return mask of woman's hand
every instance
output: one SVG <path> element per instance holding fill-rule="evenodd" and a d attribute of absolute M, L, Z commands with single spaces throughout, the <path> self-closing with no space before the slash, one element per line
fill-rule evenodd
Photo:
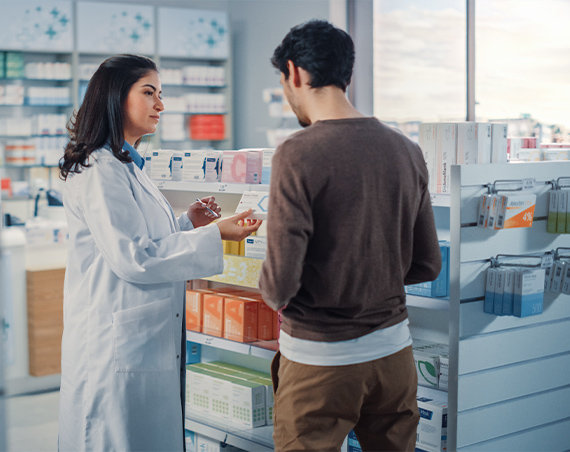
<path fill-rule="evenodd" d="M 222 240 L 240 241 L 244 239 L 252 233 L 258 230 L 262 223 L 262 220 L 247 220 L 246 224 L 246 218 L 253 212 L 252 208 L 246 211 L 225 219 L 218 221 L 217 225 L 220 231 Z"/>
<path fill-rule="evenodd" d="M 221 209 L 215 202 L 214 196 L 201 198 L 202 203 L 197 201 L 191 204 L 188 209 L 187 214 L 195 229 L 196 228 L 207 225 L 215 219 L 219 217 Z M 211 213 L 207 208 L 211 209 L 217 216 Z"/>

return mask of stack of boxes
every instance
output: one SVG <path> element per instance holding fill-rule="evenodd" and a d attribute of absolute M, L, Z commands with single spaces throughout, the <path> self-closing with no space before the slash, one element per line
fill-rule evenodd
<path fill-rule="evenodd" d="M 188 330 L 199 332 L 213 336 L 220 337 L 240 342 L 268 341 L 278 338 L 279 329 L 277 313 L 266 305 L 259 294 L 238 289 L 226 288 L 216 289 L 188 290 L 186 298 L 186 326 Z"/>
<path fill-rule="evenodd" d="M 424 155 L 430 178 L 429 189 L 431 193 L 450 193 L 451 164 L 507 163 L 507 124 L 466 122 L 463 123 L 425 123 L 420 125 L 419 143 Z"/>
<path fill-rule="evenodd" d="M 448 411 L 447 402 L 444 398 L 418 397 L 417 401 L 420 414 L 420 421 L 417 430 L 416 451 L 423 452 L 439 452 L 447 450 L 447 419 Z"/>
<path fill-rule="evenodd" d="M 522 268 L 488 268 L 486 275 L 486 285 L 484 305 L 484 312 L 496 315 L 511 315 L 522 317 L 541 314 L 543 310 L 543 302 L 545 287 L 549 287 L 551 273 L 549 269 L 549 278 L 546 278 L 545 269 L 539 268 L 534 269 Z"/>
<path fill-rule="evenodd" d="M 273 389 L 270 375 L 243 367 L 217 361 L 218 362 L 192 364 L 187 366 L 187 378 L 186 403 L 188 412 L 193 412 L 246 428 L 251 428 L 273 424 Z"/>
<path fill-rule="evenodd" d="M 437 278 L 433 281 L 410 285 L 405 286 L 405 290 L 407 294 L 434 298 L 443 297 L 449 297 L 449 262 L 450 244 L 446 241 L 440 241 L 439 244 L 442 257 L 442 268 Z"/>
<path fill-rule="evenodd" d="M 269 183 L 271 168 L 271 160 L 274 153 L 274 149 L 244 149 L 232 151 L 206 150 L 192 150 L 176 151 L 181 153 L 180 179 L 176 179 L 173 173 L 172 159 L 175 155 L 173 150 L 154 150 L 144 166 L 152 179 L 165 180 L 178 180 L 198 182 L 215 182 L 253 184 Z"/>

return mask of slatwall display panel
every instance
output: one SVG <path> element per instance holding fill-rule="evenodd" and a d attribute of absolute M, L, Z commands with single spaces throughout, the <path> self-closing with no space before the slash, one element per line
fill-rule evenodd
<path fill-rule="evenodd" d="M 570 369 L 570 352 L 501 367 L 460 376 L 458 389 L 461 396 L 458 400 L 458 409 L 462 411 L 480 407 L 536 393 L 558 388 L 569 384 L 569 377 L 565 370 Z"/>
<path fill-rule="evenodd" d="M 508 452 L 566 451 L 570 442 L 570 418 L 563 420 L 543 425 L 512 434 L 504 436 L 480 443 L 457 449 L 462 452 L 484 452 L 495 451 Z"/>
<path fill-rule="evenodd" d="M 484 259 L 501 254 L 540 254 L 558 247 L 570 247 L 570 234 L 553 234 L 546 232 L 546 221 L 536 221 L 531 228 L 517 228 L 494 231 L 488 231 L 482 228 L 470 227 L 461 229 L 461 258 L 462 262 Z M 533 264 L 538 261 L 526 262 Z"/>
<path fill-rule="evenodd" d="M 479 335 L 460 340 L 459 345 L 459 365 L 458 369 L 459 375 L 497 367 L 566 352 L 570 351 L 570 319 L 564 319 L 528 326 Z"/>
<path fill-rule="evenodd" d="M 485 289 L 485 273 L 489 265 L 489 258 L 501 254 L 540 254 L 558 247 L 570 246 L 570 236 L 545 233 L 549 185 L 544 182 L 570 175 L 570 162 L 546 162 L 536 164 L 504 165 L 479 165 L 455 167 L 455 179 L 460 181 L 461 191 L 454 199 L 459 199 L 460 211 L 451 217 L 461 219 L 451 228 L 461 225 L 455 256 L 459 256 L 459 290 L 461 303 L 457 312 L 459 318 L 450 320 L 458 323 L 457 386 L 457 415 L 454 435 L 458 450 L 562 450 L 563 441 L 550 439 L 549 434 L 562 431 L 570 412 L 570 295 L 545 294 L 544 311 L 541 315 L 524 318 L 491 315 L 483 312 L 483 300 Z M 533 178 L 538 182 L 532 191 L 538 195 L 533 228 L 489 231 L 475 227 L 479 196 L 487 191 L 484 185 L 499 180 Z M 541 448 L 545 441 L 551 446 Z M 518 260 L 527 264 L 535 261 Z M 525 442 L 530 437 L 538 439 Z"/>
<path fill-rule="evenodd" d="M 460 312 L 460 337 L 465 338 L 488 333 L 499 332 L 512 329 L 566 319 L 570 318 L 570 300 L 567 295 L 559 294 L 546 293 L 544 297 L 544 303 L 543 314 L 521 318 L 513 316 L 498 316 L 483 312 L 483 301 L 462 304 Z"/>
<path fill-rule="evenodd" d="M 458 413 L 457 422 L 458 433 L 457 440 L 457 448 L 474 444 L 509 434 L 518 432 L 549 423 L 563 420 L 570 417 L 570 404 L 567 403 L 570 398 L 570 385 L 558 389 L 515 399 L 500 403 Z M 505 450 L 516 450 L 506 444 Z"/>

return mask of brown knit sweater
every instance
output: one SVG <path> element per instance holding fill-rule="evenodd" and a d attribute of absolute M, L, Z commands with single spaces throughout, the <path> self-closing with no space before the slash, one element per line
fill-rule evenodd
<path fill-rule="evenodd" d="M 259 285 L 266 303 L 276 310 L 284 307 L 281 328 L 293 337 L 319 341 L 349 340 L 398 323 L 407 317 L 404 285 L 436 279 L 441 267 L 441 258 L 428 188 L 428 174 L 420 148 L 404 136 L 373 118 L 350 118 L 346 119 L 319 121 L 295 134 L 279 147 L 273 159 L 269 203 L 267 256 L 263 266 Z"/>

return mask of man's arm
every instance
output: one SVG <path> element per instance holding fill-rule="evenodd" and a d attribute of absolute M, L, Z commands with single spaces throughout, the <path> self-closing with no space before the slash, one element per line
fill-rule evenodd
<path fill-rule="evenodd" d="M 285 306 L 298 291 L 301 285 L 302 270 L 308 244 L 313 231 L 313 222 L 311 208 L 307 188 L 303 182 L 302 170 L 299 163 L 295 164 L 287 154 L 286 143 L 276 153 L 273 159 L 267 225 L 267 233 L 268 237 L 266 258 L 263 264 L 259 284 L 264 300 L 272 309 L 277 310 Z"/>
<path fill-rule="evenodd" d="M 414 228 L 413 249 L 413 254 L 411 267 L 405 277 L 404 284 L 414 284 L 429 281 L 436 279 L 440 272 L 442 263 L 441 256 L 429 192 L 426 188 L 423 193 L 419 209 Z"/>

